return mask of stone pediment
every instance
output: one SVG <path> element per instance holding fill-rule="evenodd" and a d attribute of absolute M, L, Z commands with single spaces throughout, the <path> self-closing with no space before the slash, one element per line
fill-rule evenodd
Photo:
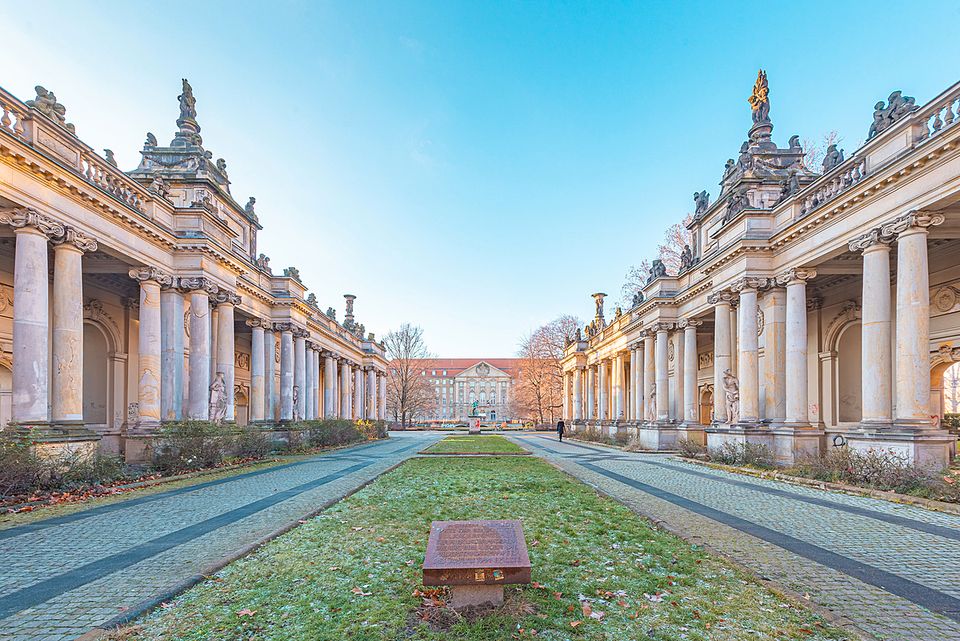
<path fill-rule="evenodd" d="M 510 375 L 500 369 L 489 364 L 484 361 L 480 361 L 457 375 L 457 378 L 465 377 L 466 378 L 488 378 L 505 377 L 509 379 Z"/>

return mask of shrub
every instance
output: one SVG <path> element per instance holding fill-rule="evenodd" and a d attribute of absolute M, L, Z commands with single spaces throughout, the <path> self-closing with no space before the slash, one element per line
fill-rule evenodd
<path fill-rule="evenodd" d="M 176 473 L 219 466 L 231 452 L 234 444 L 234 436 L 228 427 L 220 426 L 208 421 L 182 421 L 164 424 L 158 433 L 154 448 L 154 466 L 163 473 Z"/>

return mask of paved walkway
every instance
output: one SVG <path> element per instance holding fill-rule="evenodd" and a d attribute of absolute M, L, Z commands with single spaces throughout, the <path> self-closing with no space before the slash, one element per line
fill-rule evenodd
<path fill-rule="evenodd" d="M 380 442 L 337 451 L 289 464 L 107 505 L 73 514 L 0 531 L 0 638 L 4 641 L 67 641 L 114 619 L 143 602 L 160 595 L 295 520 L 343 496 L 440 437 L 427 433 L 402 433 Z"/>
<path fill-rule="evenodd" d="M 558 443 L 554 435 L 515 435 L 515 440 L 582 480 L 615 497 L 639 513 L 662 522 L 690 540 L 707 544 L 756 571 L 846 618 L 853 625 L 883 640 L 960 640 L 960 517 L 880 500 L 825 491 L 714 470 L 661 455 L 631 453 L 577 442 Z"/>

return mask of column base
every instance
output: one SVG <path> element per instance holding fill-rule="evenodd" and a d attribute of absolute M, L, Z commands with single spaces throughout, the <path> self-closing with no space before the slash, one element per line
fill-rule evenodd
<path fill-rule="evenodd" d="M 846 433 L 847 445 L 858 452 L 883 451 L 917 465 L 939 469 L 945 468 L 949 465 L 952 453 L 956 444 L 956 438 L 945 430 L 933 429 L 928 425 L 915 426 L 913 429 L 909 424 L 897 423 L 882 426 L 872 423 L 862 424 L 860 431 Z"/>

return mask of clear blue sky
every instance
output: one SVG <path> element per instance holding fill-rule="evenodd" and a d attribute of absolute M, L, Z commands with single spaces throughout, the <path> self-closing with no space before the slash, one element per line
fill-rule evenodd
<path fill-rule="evenodd" d="M 379 334 L 406 321 L 424 326 L 430 348 L 440 356 L 510 356 L 523 333 L 563 313 L 592 314 L 591 292 L 603 290 L 617 297 L 627 266 L 653 254 L 664 227 L 691 209 L 693 191 L 707 189 L 715 198 L 724 160 L 735 155 L 751 121 L 747 98 L 759 66 L 768 70 L 775 140 L 784 146 L 791 133 L 814 139 L 835 128 L 849 153 L 861 143 L 871 122 L 873 105 L 896 88 L 924 103 L 959 78 L 959 3 L 893 2 L 720 3 L 384 2 L 282 3 L 6 2 L 0 5 L 0 41 L 4 42 L 2 86 L 28 100 L 36 83 L 55 91 L 82 139 L 99 149 L 109 146 L 124 169 L 134 168 L 147 130 L 166 143 L 174 133 L 181 76 L 193 83 L 205 147 L 226 159 L 238 202 L 253 194 L 264 229 L 259 240 L 276 269 L 295 264 L 324 306 L 342 307 L 342 293 L 356 293 L 358 319 Z"/>

